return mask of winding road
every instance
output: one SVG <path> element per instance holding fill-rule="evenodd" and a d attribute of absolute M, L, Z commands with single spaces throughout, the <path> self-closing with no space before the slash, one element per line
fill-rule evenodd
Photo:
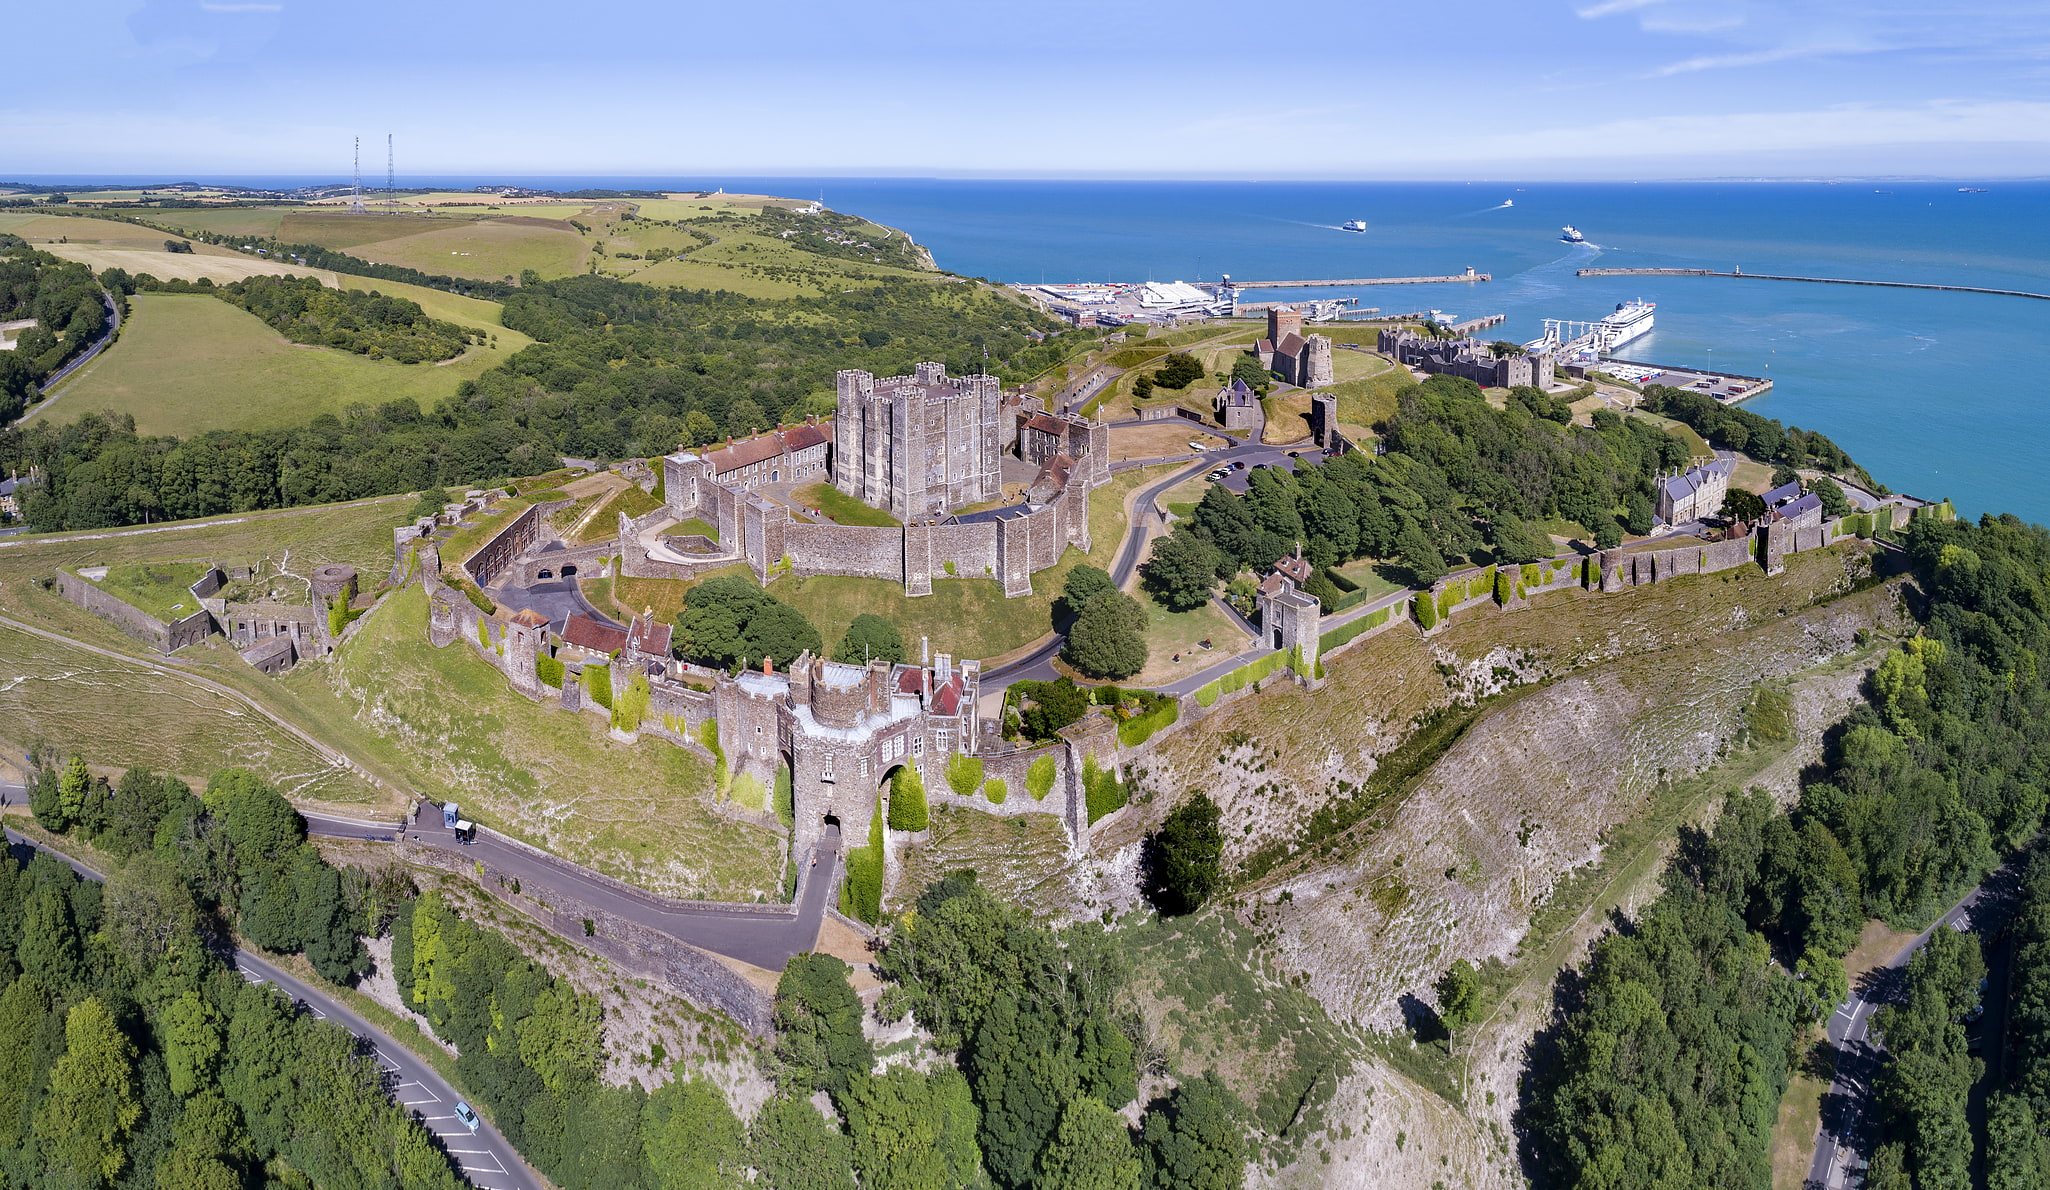
<path fill-rule="evenodd" d="M 1956 903 L 1931 926 L 1862 980 L 1863 990 L 1855 990 L 1827 1021 L 1826 1034 L 1836 1053 L 1834 1078 L 1823 1099 L 1824 1113 L 1805 1186 L 1811 1190 L 1842 1190 L 1861 1185 L 1869 1151 L 1870 1095 L 1883 1061 L 1884 1044 L 1870 1032 L 1872 1016 L 1881 1002 L 1899 990 L 1898 974 L 1938 929 L 1945 928 L 1968 932 L 1976 928 L 1973 912 L 2000 883 L 2013 877 L 2013 868 L 2003 866 Z"/>
<path fill-rule="evenodd" d="M 513 842 L 482 828 L 474 844 L 458 844 L 442 823 L 442 811 L 431 803 L 421 802 L 417 818 L 404 829 L 418 843 L 459 851 L 517 878 L 523 887 L 557 891 L 697 947 L 771 971 L 780 971 L 793 955 L 812 949 L 819 934 L 838 859 L 839 832 L 832 824 L 801 869 L 795 915 L 786 907 L 677 902 L 610 880 L 568 861 Z M 391 821 L 378 823 L 321 815 L 305 815 L 309 835 L 377 841 L 390 841 L 397 828 Z"/>
<path fill-rule="evenodd" d="M 387 1073 L 387 1086 L 395 1100 L 429 1130 L 465 1179 L 482 1190 L 543 1190 L 545 1184 L 488 1120 L 481 1120 L 474 1134 L 454 1115 L 453 1106 L 462 1098 L 431 1066 L 334 998 L 247 951 L 236 948 L 231 962 L 247 982 L 272 984 L 315 1017 L 331 1021 L 349 1030 Z M 4 835 L 9 846 L 48 850 L 88 880 L 102 881 L 103 874 L 51 848 L 46 848 L 8 828 Z"/>
<path fill-rule="evenodd" d="M 108 316 L 102 335 L 81 354 L 61 367 L 44 381 L 40 388 L 46 394 L 95 358 L 115 340 L 122 322 L 118 303 L 102 288 L 101 297 Z M 63 394 L 49 396 L 33 409 L 24 412 L 23 419 L 46 412 Z"/>

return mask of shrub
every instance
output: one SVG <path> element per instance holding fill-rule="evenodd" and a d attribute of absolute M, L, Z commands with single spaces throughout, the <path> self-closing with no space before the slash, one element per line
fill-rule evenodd
<path fill-rule="evenodd" d="M 543 685 L 559 689 L 562 685 L 565 675 L 565 667 L 559 659 L 545 654 L 538 654 L 536 660 L 536 675 Z"/>
<path fill-rule="evenodd" d="M 1171 697 L 1154 695 L 1155 704 L 1151 709 L 1124 722 L 1119 728 L 1120 741 L 1127 747 L 1135 747 L 1143 743 L 1159 730 L 1175 722 L 1179 713 L 1179 701 Z"/>
<path fill-rule="evenodd" d="M 1035 801 L 1043 800 L 1051 790 L 1056 776 L 1056 763 L 1051 753 L 1037 758 L 1028 768 L 1026 776 L 1026 789 Z"/>
<path fill-rule="evenodd" d="M 480 642 L 484 648 L 489 649 L 494 648 L 489 629 L 489 621 L 480 618 L 477 622 L 477 631 Z"/>
<path fill-rule="evenodd" d="M 1493 597 L 1498 606 L 1505 605 L 1513 599 L 1516 593 L 1515 586 L 1509 571 L 1505 570 L 1498 570 L 1495 575 L 1493 586 Z"/>
<path fill-rule="evenodd" d="M 891 776 L 888 818 L 889 829 L 901 831 L 923 831 L 929 828 L 929 811 L 922 776 L 916 767 L 906 764 L 894 770 Z"/>
<path fill-rule="evenodd" d="M 609 711 L 613 710 L 613 701 L 609 669 L 606 665 L 588 664 L 583 667 L 581 679 L 586 692 L 593 702 Z"/>
<path fill-rule="evenodd" d="M 612 708 L 612 727 L 627 732 L 637 731 L 646 714 L 651 701 L 651 692 L 646 675 L 635 674 Z"/>
<path fill-rule="evenodd" d="M 848 850 L 846 858 L 846 877 L 842 889 L 841 910 L 871 925 L 876 924 L 881 918 L 880 901 L 883 873 L 883 809 L 880 797 L 872 815 L 868 846 Z"/>
<path fill-rule="evenodd" d="M 1526 564 L 1521 567 L 1521 582 L 1526 587 L 1534 587 L 1541 584 L 1549 567 L 1542 568 L 1537 564 Z"/>
<path fill-rule="evenodd" d="M 1207 708 L 1215 704 L 1223 692 L 1219 682 L 1213 681 L 1199 688 L 1194 694 L 1199 706 Z"/>
<path fill-rule="evenodd" d="M 1427 592 L 1410 602 L 1414 617 L 1421 627 L 1427 631 L 1435 627 L 1439 620 L 1435 604 Z"/>
<path fill-rule="evenodd" d="M 1000 805 L 1004 803 L 1007 797 L 1007 786 L 1005 781 L 999 778 L 994 778 L 987 781 L 983 788 L 985 796 L 993 804 Z"/>
<path fill-rule="evenodd" d="M 1084 761 L 1083 780 L 1089 821 L 1092 824 L 1127 804 L 1127 794 L 1114 769 L 1103 769 L 1098 766 L 1093 755 L 1087 755 Z"/>
<path fill-rule="evenodd" d="M 984 763 L 981 759 L 957 753 L 949 758 L 946 768 L 946 777 L 949 786 L 955 794 L 965 797 L 970 796 L 982 785 L 984 778 Z"/>

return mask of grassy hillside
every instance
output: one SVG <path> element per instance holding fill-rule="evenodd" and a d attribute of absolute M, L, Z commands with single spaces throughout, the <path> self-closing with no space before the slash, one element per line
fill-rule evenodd
<path fill-rule="evenodd" d="M 425 227 L 407 234 L 337 247 L 363 259 L 419 269 L 426 272 L 485 280 L 513 278 L 530 269 L 549 279 L 582 272 L 589 244 L 568 224 L 520 216 L 507 219 Z"/>
<path fill-rule="evenodd" d="M 67 421 L 87 411 L 110 410 L 134 415 L 138 433 L 187 435 L 215 428 L 281 428 L 301 424 L 321 413 L 339 414 L 354 404 L 376 404 L 409 395 L 427 409 L 526 343 L 525 337 L 501 329 L 498 347 L 478 346 L 445 365 L 399 365 L 332 349 L 292 344 L 255 317 L 209 295 L 142 295 L 131 298 L 131 314 L 118 343 L 66 384 L 33 416 Z M 472 301 L 441 294 L 434 315 L 445 318 L 447 305 Z M 410 288 L 377 283 L 377 289 Z"/>
<path fill-rule="evenodd" d="M 784 849 L 778 835 L 718 815 L 710 767 L 687 751 L 649 738 L 633 746 L 610 742 L 601 719 L 534 704 L 511 690 L 501 673 L 462 643 L 438 650 L 425 646 L 426 595 L 417 585 L 386 598 L 365 628 L 336 658 L 331 681 L 339 703 L 388 746 L 414 788 L 432 797 L 461 801 L 468 816 L 611 875 L 674 895 L 736 900 L 777 895 Z"/>

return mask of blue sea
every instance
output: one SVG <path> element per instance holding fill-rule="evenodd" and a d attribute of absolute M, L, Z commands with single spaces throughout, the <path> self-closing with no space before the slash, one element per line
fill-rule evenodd
<path fill-rule="evenodd" d="M 1757 413 L 1828 434 L 1892 489 L 1951 500 L 1967 515 L 2006 511 L 2050 523 L 2050 365 L 2050 301 L 1958 293 L 1701 278 L 1576 278 L 1576 268 L 1671 266 L 1966 285 L 2050 293 L 2050 183 L 2041 182 L 1345 183 L 1137 182 L 810 178 L 492 178 L 436 178 L 436 184 L 508 183 L 555 187 L 710 188 L 824 198 L 828 205 L 907 230 L 949 270 L 1005 281 L 1280 279 L 1457 274 L 1469 266 L 1493 276 L 1491 283 L 1258 292 L 1259 301 L 1342 294 L 1394 313 L 1437 308 L 1465 318 L 1502 312 L 1509 323 L 1490 334 L 1521 341 L 1539 335 L 1545 317 L 1593 321 L 1627 298 L 1657 302 L 1657 330 L 1627 345 L 1628 358 L 1771 377 L 1775 391 L 1746 405 Z M 1561 225 L 1576 225 L 1590 241 L 1576 247 L 1558 239 Z M 244 184 L 295 185 L 315 180 L 222 178 Z M 1337 230 L 1353 218 L 1370 224 L 1365 235 Z"/>

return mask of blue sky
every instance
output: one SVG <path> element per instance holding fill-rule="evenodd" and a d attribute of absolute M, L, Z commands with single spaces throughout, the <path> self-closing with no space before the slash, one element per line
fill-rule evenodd
<path fill-rule="evenodd" d="M 2050 1 L 1917 3 L 1912 0 L 1478 0 L 1314 6 L 1101 0 L 998 4 L 914 0 L 540 4 L 525 0 L 73 0 L 47 5 L 15 0 L 5 22 L 17 51 L 0 102 L 0 177 L 36 174 L 342 174 L 359 133 L 380 173 L 383 134 L 396 135 L 403 174 L 959 174 L 1007 177 L 1642 178 L 1843 174 L 2050 175 Z"/>

